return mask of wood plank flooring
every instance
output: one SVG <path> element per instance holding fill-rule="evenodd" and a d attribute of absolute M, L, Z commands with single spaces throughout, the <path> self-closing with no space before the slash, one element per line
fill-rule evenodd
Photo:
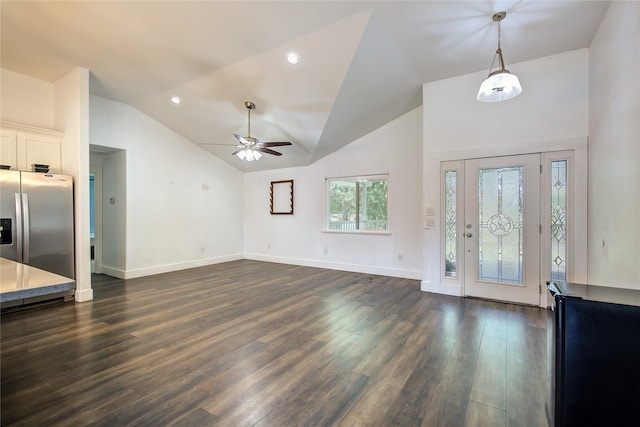
<path fill-rule="evenodd" d="M 105 276 L 94 276 L 94 301 L 83 303 L 66 303 L 1 315 L 1 425 L 19 425 L 76 426 L 392 426 L 546 426 L 544 411 L 546 363 L 546 310 L 421 292 L 418 281 L 279 264 L 244 260 L 125 281 Z"/>

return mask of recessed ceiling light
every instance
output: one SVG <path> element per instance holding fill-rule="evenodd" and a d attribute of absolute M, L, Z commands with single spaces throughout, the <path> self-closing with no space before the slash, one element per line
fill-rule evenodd
<path fill-rule="evenodd" d="M 172 96 L 171 98 L 171 102 L 175 104 L 179 104 L 181 103 L 181 99 L 177 96 Z"/>
<path fill-rule="evenodd" d="M 291 64 L 297 64 L 298 62 L 298 56 L 296 53 L 290 52 L 287 57 L 287 61 Z"/>

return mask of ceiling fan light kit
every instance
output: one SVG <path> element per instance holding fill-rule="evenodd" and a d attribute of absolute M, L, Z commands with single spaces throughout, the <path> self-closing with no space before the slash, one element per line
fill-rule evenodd
<path fill-rule="evenodd" d="M 516 97 L 523 91 L 519 81 L 518 77 L 505 68 L 501 46 L 501 22 L 506 16 L 506 12 L 496 12 L 492 18 L 494 22 L 498 22 L 498 47 L 495 54 L 490 68 L 488 77 L 482 83 L 477 95 L 477 100 L 481 102 L 495 102 L 504 101 Z M 497 56 L 499 63 L 499 69 L 493 72 L 492 70 Z"/>
<path fill-rule="evenodd" d="M 246 149 L 242 149 L 235 152 L 235 155 L 241 159 L 242 160 L 246 160 L 250 162 L 255 160 L 259 160 L 262 156 L 262 154 L 258 151 L 253 149 L 247 148 Z"/>

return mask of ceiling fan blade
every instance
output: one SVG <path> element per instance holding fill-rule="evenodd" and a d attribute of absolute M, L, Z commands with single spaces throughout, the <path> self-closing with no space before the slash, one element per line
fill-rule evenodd
<path fill-rule="evenodd" d="M 242 147 L 244 148 L 241 148 L 237 150 L 232 153 L 232 157 L 234 155 L 236 155 L 241 152 L 245 150 L 247 148 Z"/>
<path fill-rule="evenodd" d="M 289 146 L 293 144 L 290 142 L 261 142 L 257 145 L 259 145 L 262 147 L 268 147 L 285 146 Z"/>
<path fill-rule="evenodd" d="M 283 154 L 276 151 L 272 150 L 268 148 L 260 147 L 255 147 L 254 150 L 257 151 L 264 153 L 270 154 L 278 156 L 280 156 Z"/>
<path fill-rule="evenodd" d="M 241 143 L 246 145 L 250 143 L 242 136 L 234 133 L 233 136 Z"/>

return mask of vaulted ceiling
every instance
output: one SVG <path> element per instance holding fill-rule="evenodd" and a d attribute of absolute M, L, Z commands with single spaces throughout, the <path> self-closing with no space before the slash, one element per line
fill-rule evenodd
<path fill-rule="evenodd" d="M 206 150 L 244 171 L 243 162 L 230 154 L 235 150 L 232 132 L 247 136 L 247 112 L 243 101 L 254 101 L 250 134 L 264 141 L 292 141 L 291 147 L 278 147 L 284 156 L 266 156 L 252 165 L 250 171 L 307 165 L 422 104 L 422 83 L 489 69 L 496 48 L 497 26 L 491 19 L 494 12 L 505 10 L 508 14 L 502 25 L 502 47 L 508 64 L 587 47 L 608 6 L 608 1 L 300 1 L 85 1 L 4 1 L 0 2 L 1 26 L 1 68 L 53 82 L 78 65 L 91 71 L 90 91 L 97 95 L 129 104 L 196 144 L 210 143 L 230 145 L 200 145 Z M 299 62 L 293 66 L 286 61 L 290 51 L 298 54 Z M 173 95 L 182 99 L 180 106 L 169 101 Z"/>

